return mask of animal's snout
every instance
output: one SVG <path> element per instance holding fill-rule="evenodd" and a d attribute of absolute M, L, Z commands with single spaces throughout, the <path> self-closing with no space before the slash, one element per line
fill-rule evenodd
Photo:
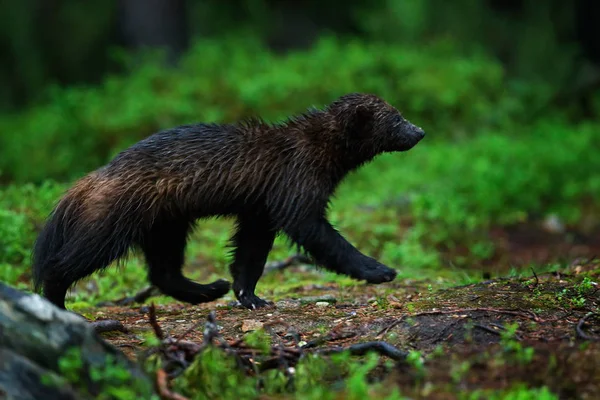
<path fill-rule="evenodd" d="M 413 126 L 412 132 L 415 137 L 419 140 L 423 139 L 425 136 L 425 132 L 422 128 L 415 126 Z"/>

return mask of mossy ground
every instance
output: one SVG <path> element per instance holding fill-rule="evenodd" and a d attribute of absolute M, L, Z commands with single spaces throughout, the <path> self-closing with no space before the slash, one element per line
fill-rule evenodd
<path fill-rule="evenodd" d="M 345 346 L 368 341 L 383 340 L 401 349 L 411 351 L 417 358 L 408 363 L 386 364 L 383 356 L 379 366 L 368 374 L 373 386 L 372 398 L 387 398 L 396 388 L 404 397 L 437 399 L 476 398 L 598 398 L 600 394 L 600 340 L 583 340 L 575 328 L 589 312 L 598 312 L 600 304 L 600 262 L 590 257 L 599 247 L 600 242 L 570 244 L 556 236 L 556 245 L 543 254 L 535 251 L 535 228 L 519 227 L 519 231 L 530 229 L 529 242 L 520 244 L 520 251 L 499 255 L 505 268 L 498 264 L 482 267 L 479 272 L 485 274 L 495 271 L 490 279 L 464 284 L 428 279 L 401 279 L 383 285 L 367 285 L 301 265 L 266 274 L 260 282 L 259 295 L 276 302 L 276 307 L 251 311 L 232 305 L 230 296 L 209 304 L 189 306 L 161 297 L 149 299 L 144 305 L 94 307 L 74 304 L 76 309 L 91 320 L 114 319 L 121 321 L 130 332 L 104 334 L 105 338 L 133 358 L 144 348 L 144 342 L 152 330 L 148 322 L 148 302 L 157 301 L 158 322 L 166 334 L 178 337 L 186 333 L 185 340 L 201 343 L 203 338 L 203 323 L 211 310 L 215 310 L 217 322 L 225 339 L 232 342 L 247 335 L 242 326 L 249 321 L 259 324 L 273 338 L 283 342 L 289 340 L 290 333 L 307 342 L 322 339 L 317 348 L 328 346 Z M 580 327 L 590 337 L 600 338 L 600 318 L 592 317 Z M 573 256 L 568 264 L 540 264 L 551 254 L 553 249 Z M 516 249 L 517 244 L 506 240 L 506 249 Z M 508 240 L 523 237 L 507 235 Z M 329 305 L 315 303 L 320 299 Z"/>

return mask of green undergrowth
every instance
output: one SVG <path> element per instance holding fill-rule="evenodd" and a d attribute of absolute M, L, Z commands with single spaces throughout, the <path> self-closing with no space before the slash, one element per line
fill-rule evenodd
<path fill-rule="evenodd" d="M 133 64 L 129 75 L 109 76 L 98 86 L 55 88 L 39 104 L 19 114 L 0 117 L 0 179 L 8 183 L 0 188 L 0 279 L 26 289 L 30 284 L 30 252 L 36 235 L 55 202 L 75 179 L 104 163 L 119 150 L 159 129 L 197 121 L 234 121 L 254 114 L 275 121 L 313 106 L 322 106 L 345 92 L 360 91 L 376 93 L 398 107 L 408 119 L 424 127 L 429 135 L 410 152 L 384 155 L 349 176 L 339 189 L 330 211 L 331 220 L 360 250 L 398 269 L 401 279 L 427 278 L 454 282 L 471 280 L 479 262 L 494 257 L 495 248 L 487 233 L 491 227 L 534 220 L 553 213 L 571 228 L 587 218 L 584 209 L 597 209 L 600 192 L 598 127 L 590 122 L 570 122 L 563 110 L 549 109 L 535 120 L 531 113 L 542 108 L 553 91 L 547 87 L 507 79 L 500 63 L 482 53 L 462 54 L 451 41 L 439 41 L 416 47 L 323 38 L 310 50 L 275 55 L 251 39 L 199 40 L 176 68 L 165 68 L 152 56 L 146 62 Z M 224 276 L 229 259 L 225 248 L 232 229 L 232 220 L 202 221 L 188 249 L 186 270 L 193 277 L 205 281 Z M 122 269 L 110 269 L 73 293 L 76 299 L 113 299 L 140 287 L 146 276 L 141 259 L 135 255 Z M 278 238 L 270 260 L 284 259 L 292 252 L 284 238 Z M 279 289 L 282 282 L 266 277 L 260 287 Z M 318 279 L 353 283 L 328 273 Z M 308 274 L 290 282 L 299 285 L 315 276 Z M 456 251 L 450 261 L 442 255 Z"/>
<path fill-rule="evenodd" d="M 467 400 L 492 399 L 553 400 L 559 398 L 547 386 L 534 387 L 521 383 L 506 386 L 501 389 L 474 389 L 466 386 L 466 376 L 472 366 L 469 360 L 458 363 L 451 372 L 453 381 L 449 384 L 422 384 L 429 372 L 430 365 L 436 362 L 437 353 L 425 356 L 418 351 L 410 351 L 406 361 L 396 363 L 370 352 L 360 357 L 353 356 L 347 351 L 327 356 L 307 354 L 293 367 L 264 371 L 257 370 L 249 375 L 240 366 L 234 357 L 217 348 L 209 347 L 199 354 L 186 370 L 173 380 L 173 390 L 191 399 L 222 398 L 253 399 L 263 398 L 276 399 L 361 399 L 365 398 L 395 400 L 415 398 L 425 398 L 438 393 L 442 399 L 444 392 L 453 393 L 454 398 Z M 508 332 L 503 338 L 501 351 L 496 354 L 485 355 L 491 362 L 511 364 L 531 363 L 531 357 L 523 361 L 518 356 L 525 351 L 515 346 L 521 345 Z M 261 359 L 260 352 L 270 348 L 269 336 L 261 329 L 246 336 L 244 341 L 257 351 L 256 361 Z M 414 378 L 414 389 L 400 388 L 393 379 L 397 369 Z M 146 370 L 153 372 L 163 365 L 154 355 L 146 361 Z"/>
<path fill-rule="evenodd" d="M 568 125 L 557 122 L 546 122 L 534 125 L 510 136 L 489 132 L 468 140 L 436 142 L 434 134 L 408 153 L 384 155 L 350 176 L 341 186 L 332 204 L 330 214 L 332 222 L 362 251 L 399 270 L 400 278 L 412 279 L 417 278 L 442 279 L 456 283 L 469 274 L 471 267 L 493 255 L 494 247 L 486 235 L 488 228 L 537 218 L 550 213 L 556 214 L 567 224 L 576 226 L 583 217 L 580 206 L 590 199 L 600 198 L 600 178 L 594 171 L 600 170 L 600 158 L 593 156 L 600 150 L 595 126 L 591 124 Z M 13 184 L 0 189 L 0 246 L 1 280 L 24 287 L 28 287 L 30 252 L 36 233 L 54 204 L 69 185 L 48 182 L 40 186 Z M 201 220 L 188 249 L 186 270 L 194 277 L 206 281 L 225 276 L 229 256 L 226 248 L 231 232 L 232 220 Z M 142 286 L 146 278 L 142 260 L 135 254 L 124 268 L 106 270 L 94 282 L 91 292 L 101 294 L 99 299 L 114 299 Z M 449 265 L 442 260 L 439 248 L 451 249 L 458 246 L 466 246 L 469 252 Z M 281 260 L 291 254 L 286 238 L 279 236 L 269 260 Z M 261 287 L 280 286 L 281 281 L 267 278 L 260 282 Z M 307 275 L 289 283 L 301 285 L 306 280 L 314 279 L 314 275 Z M 318 279 L 345 280 L 332 274 L 326 274 Z M 90 299 L 96 298 L 83 291 L 83 297 Z"/>
<path fill-rule="evenodd" d="M 108 76 L 101 85 L 52 89 L 38 105 L 19 114 L 0 117 L 0 171 L 5 181 L 40 182 L 48 178 L 68 180 L 102 164 L 120 149 L 160 129 L 191 122 L 228 122 L 258 115 L 272 122 L 303 111 L 311 106 L 323 106 L 343 94 L 356 91 L 376 93 L 400 109 L 407 118 L 439 138 L 456 138 L 477 136 L 484 129 L 504 127 L 527 119 L 530 111 L 545 104 L 551 93 L 548 88 L 531 83 L 507 82 L 502 65 L 483 54 L 461 55 L 452 42 L 442 41 L 416 47 L 323 38 L 310 50 L 276 56 L 250 37 L 246 38 L 203 40 L 196 43 L 177 68 L 166 68 L 150 55 L 147 62 L 132 64 L 130 75 Z"/>

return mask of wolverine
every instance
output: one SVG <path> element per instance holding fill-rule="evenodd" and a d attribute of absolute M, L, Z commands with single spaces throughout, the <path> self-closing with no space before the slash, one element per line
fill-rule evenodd
<path fill-rule="evenodd" d="M 399 111 L 384 100 L 373 94 L 351 93 L 340 97 L 322 109 L 310 108 L 304 113 L 277 123 L 267 123 L 255 117 L 236 123 L 204 123 L 180 126 L 155 133 L 117 154 L 109 163 L 78 180 L 55 206 L 37 239 L 33 251 L 34 289 L 58 307 L 65 309 L 65 295 L 74 283 L 124 258 L 130 250 L 140 250 L 147 264 L 149 281 L 164 294 L 184 303 L 195 304 L 213 301 L 225 295 L 232 288 L 237 299 L 245 308 L 254 309 L 272 304 L 254 294 L 277 233 L 282 233 L 313 258 L 316 264 L 336 273 L 373 284 L 392 281 L 396 276 L 395 270 L 360 252 L 329 223 L 326 213 L 336 188 L 347 174 L 383 153 L 408 151 L 423 139 L 425 132 L 404 118 Z M 206 284 L 196 283 L 182 274 L 186 244 L 198 220 L 209 217 L 235 217 L 235 231 L 231 239 L 232 261 L 229 267 L 233 282 L 222 279 Z"/>

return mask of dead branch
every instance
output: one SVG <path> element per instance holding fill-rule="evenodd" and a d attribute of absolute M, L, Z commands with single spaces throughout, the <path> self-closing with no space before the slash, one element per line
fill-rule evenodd
<path fill-rule="evenodd" d="M 501 334 L 499 331 L 487 326 L 480 324 L 474 324 L 473 327 L 476 328 L 480 329 L 489 333 L 500 336 Z"/>
<path fill-rule="evenodd" d="M 349 351 L 353 355 L 361 356 L 366 354 L 371 351 L 378 353 L 378 354 L 386 356 L 396 361 L 405 361 L 408 355 L 408 352 L 401 350 L 383 341 L 375 341 L 373 342 L 369 342 L 356 344 L 346 347 L 337 347 L 321 349 L 315 352 L 319 354 L 326 354 L 339 353 L 345 351 Z"/>
<path fill-rule="evenodd" d="M 102 307 L 114 305 L 120 306 L 124 306 L 134 304 L 142 304 L 146 302 L 150 298 L 159 294 L 160 294 L 159 290 L 154 286 L 150 286 L 138 292 L 134 295 L 121 298 L 113 301 L 109 301 L 101 302 L 97 304 L 98 307 Z"/>
<path fill-rule="evenodd" d="M 302 264 L 308 264 L 312 263 L 310 258 L 302 254 L 297 254 L 284 259 L 286 260 L 272 262 L 266 264 L 263 275 L 276 271 L 280 271 L 293 265 Z"/>
<path fill-rule="evenodd" d="M 300 347 L 303 349 L 307 349 L 314 348 L 325 343 L 337 340 L 341 340 L 351 338 L 357 336 L 356 332 L 340 333 L 333 332 L 329 334 L 320 338 L 309 341 L 304 345 Z"/>
<path fill-rule="evenodd" d="M 600 337 L 591 336 L 587 334 L 583 331 L 583 327 L 589 318 L 596 316 L 596 317 L 600 316 L 600 314 L 596 313 L 590 312 L 580 319 L 576 326 L 576 330 L 577 336 L 585 340 L 593 341 L 597 341 L 600 340 Z"/>
<path fill-rule="evenodd" d="M 157 321 L 156 314 L 156 310 L 154 304 L 155 303 L 152 303 L 149 309 L 149 322 L 156 336 L 159 340 L 163 340 L 164 338 L 164 334 L 162 329 L 158 323 Z"/>
<path fill-rule="evenodd" d="M 156 384 L 158 392 L 162 400 L 189 400 L 188 398 L 181 395 L 177 393 L 171 391 L 168 386 L 168 378 L 167 374 L 163 369 L 159 369 L 156 374 Z"/>
<path fill-rule="evenodd" d="M 535 279 L 535 283 L 534 288 L 538 286 L 539 284 L 539 279 L 534 269 L 533 268 L 532 266 L 531 269 L 531 270 Z"/>

